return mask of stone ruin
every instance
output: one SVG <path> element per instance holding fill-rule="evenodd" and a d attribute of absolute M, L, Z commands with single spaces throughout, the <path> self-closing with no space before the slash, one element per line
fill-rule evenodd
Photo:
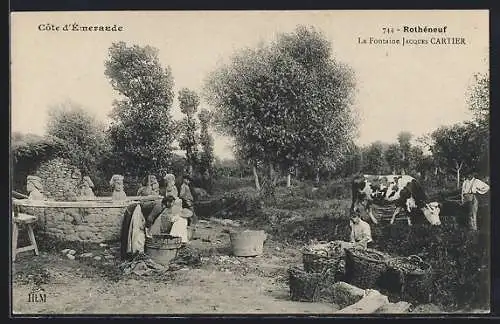
<path fill-rule="evenodd" d="M 76 197 L 80 194 L 78 188 L 82 178 L 81 173 L 78 169 L 70 164 L 66 159 L 57 158 L 42 163 L 34 175 L 39 178 L 42 186 L 45 197 L 51 200 L 61 201 L 76 200 Z"/>

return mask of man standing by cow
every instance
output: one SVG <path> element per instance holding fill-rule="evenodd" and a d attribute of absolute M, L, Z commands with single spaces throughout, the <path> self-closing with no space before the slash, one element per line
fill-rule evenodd
<path fill-rule="evenodd" d="M 489 190 L 489 185 L 482 181 L 476 178 L 474 173 L 469 173 L 463 182 L 461 194 L 461 199 L 462 205 L 465 205 L 468 209 L 468 225 L 471 230 L 477 230 L 477 221 L 478 203 L 477 194 L 486 194 Z"/>

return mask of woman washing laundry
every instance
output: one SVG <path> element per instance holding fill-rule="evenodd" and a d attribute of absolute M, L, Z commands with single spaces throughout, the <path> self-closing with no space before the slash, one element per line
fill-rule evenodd
<path fill-rule="evenodd" d="M 144 253 L 144 248 L 146 237 L 152 238 L 155 234 L 168 233 L 172 236 L 180 237 L 182 243 L 188 243 L 187 223 L 192 214 L 191 210 L 182 208 L 182 200 L 171 194 L 160 200 L 149 201 L 133 204 L 127 208 L 122 225 L 121 240 L 121 255 L 123 260 L 132 257 L 138 253 Z"/>
<path fill-rule="evenodd" d="M 160 200 L 147 201 L 140 203 L 135 203 L 131 205 L 126 209 L 122 224 L 121 233 L 121 259 L 128 259 L 138 253 L 144 253 L 145 235 L 146 235 L 145 230 L 150 224 L 162 214 L 165 209 L 172 207 L 175 200 L 173 196 L 168 196 Z"/>
<path fill-rule="evenodd" d="M 172 204 L 161 213 L 160 214 L 152 213 L 146 220 L 146 235 L 151 238 L 154 235 L 168 232 L 171 236 L 180 237 L 183 244 L 188 242 L 188 233 L 187 229 L 188 223 L 188 219 L 192 217 L 193 214 L 191 210 L 182 208 L 182 200 L 176 197 L 170 196 L 173 200 Z"/>

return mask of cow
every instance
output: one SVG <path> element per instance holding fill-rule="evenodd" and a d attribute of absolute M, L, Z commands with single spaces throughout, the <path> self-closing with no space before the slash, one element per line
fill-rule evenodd
<path fill-rule="evenodd" d="M 373 223 L 378 223 L 373 214 L 372 204 L 381 206 L 388 205 L 394 205 L 396 209 L 393 214 L 389 224 L 393 224 L 396 216 L 404 209 L 408 212 L 407 217 L 408 226 L 412 225 L 409 215 L 411 212 L 420 210 L 431 225 L 441 225 L 439 216 L 440 210 L 440 204 L 437 202 L 429 202 L 425 193 L 416 179 L 408 175 L 366 175 L 358 174 L 353 178 L 352 185 L 352 197 L 351 214 L 360 211 L 361 207 L 364 207 Z"/>

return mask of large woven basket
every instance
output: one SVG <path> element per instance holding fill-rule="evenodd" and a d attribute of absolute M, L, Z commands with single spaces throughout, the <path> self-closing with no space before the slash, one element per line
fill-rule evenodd
<path fill-rule="evenodd" d="M 374 289 L 382 287 L 382 281 L 387 270 L 387 266 L 386 262 L 390 257 L 390 256 L 382 252 L 372 249 L 350 248 L 345 250 L 346 253 L 345 280 L 349 283 L 363 289 Z"/>
<path fill-rule="evenodd" d="M 344 242 L 336 242 L 338 241 L 329 243 L 329 248 L 313 249 L 307 247 L 302 250 L 302 255 L 304 270 L 311 273 L 317 272 L 321 272 L 328 268 L 332 269 L 332 273 L 336 273 L 343 276 L 345 265 L 345 253 L 343 245 Z"/>
<path fill-rule="evenodd" d="M 433 281 L 433 274 L 431 265 L 425 262 L 418 256 L 413 255 L 408 257 L 400 257 L 392 258 L 387 261 L 388 269 L 388 278 L 392 278 L 393 286 L 391 287 L 395 292 L 399 294 L 402 299 L 413 302 L 427 303 L 431 303 L 431 292 Z"/>
<path fill-rule="evenodd" d="M 311 273 L 297 267 L 292 267 L 288 269 L 289 278 L 290 296 L 293 301 L 313 302 L 322 301 L 332 302 L 333 298 L 333 293 L 331 289 L 335 281 L 334 277 L 331 273 L 331 270 L 327 268 L 323 272 L 317 273 Z"/>

